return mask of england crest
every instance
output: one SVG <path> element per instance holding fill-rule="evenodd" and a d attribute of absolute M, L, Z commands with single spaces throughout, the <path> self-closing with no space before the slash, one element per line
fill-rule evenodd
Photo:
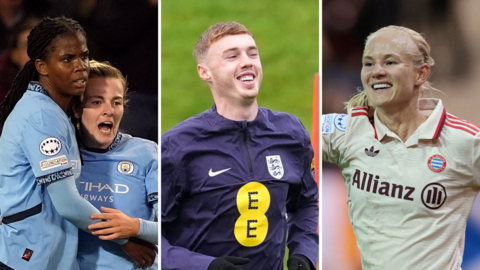
<path fill-rule="evenodd" d="M 279 155 L 274 155 L 272 156 L 267 156 L 266 158 L 268 170 L 271 176 L 272 176 L 277 179 L 281 179 L 282 178 L 284 174 L 284 170 L 281 159 Z"/>

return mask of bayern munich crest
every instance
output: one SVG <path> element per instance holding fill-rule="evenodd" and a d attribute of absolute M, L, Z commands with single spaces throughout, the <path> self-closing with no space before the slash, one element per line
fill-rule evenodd
<path fill-rule="evenodd" d="M 444 157 L 440 155 L 434 155 L 430 157 L 428 161 L 428 167 L 434 172 L 442 172 L 446 167 L 447 162 L 446 161 Z"/>
<path fill-rule="evenodd" d="M 271 156 L 267 156 L 266 158 L 268 170 L 271 176 L 275 177 L 274 178 L 278 179 L 282 178 L 284 174 L 284 170 L 281 159 L 279 155 L 273 155 Z"/>
<path fill-rule="evenodd" d="M 132 162 L 128 161 L 122 161 L 118 164 L 117 168 L 120 173 L 125 174 L 131 174 L 133 171 L 134 170 L 134 166 Z"/>
<path fill-rule="evenodd" d="M 39 147 L 40 151 L 43 155 L 50 156 L 52 156 L 58 154 L 60 151 L 62 146 L 60 140 L 54 137 L 48 137 L 41 142 Z"/>

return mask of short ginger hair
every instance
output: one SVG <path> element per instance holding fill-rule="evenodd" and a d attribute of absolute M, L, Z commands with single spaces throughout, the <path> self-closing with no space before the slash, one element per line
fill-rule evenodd
<path fill-rule="evenodd" d="M 253 39 L 253 34 L 243 25 L 239 23 L 235 22 L 220 22 L 209 27 L 201 36 L 197 42 L 194 48 L 193 54 L 197 63 L 201 63 L 204 59 L 204 57 L 213 42 L 225 36 L 230 35 L 249 34 Z"/>

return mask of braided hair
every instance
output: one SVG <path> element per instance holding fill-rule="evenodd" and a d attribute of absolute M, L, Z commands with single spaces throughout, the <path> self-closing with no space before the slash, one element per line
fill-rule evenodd
<path fill-rule="evenodd" d="M 27 53 L 30 59 L 16 76 L 9 91 L 6 96 L 4 101 L 0 105 L 0 134 L 2 133 L 5 121 L 26 90 L 30 81 L 39 81 L 39 74 L 36 69 L 35 62 L 38 59 L 46 61 L 49 56 L 49 53 L 54 49 L 52 45 L 53 40 L 58 37 L 64 37 L 78 34 L 79 33 L 86 37 L 86 33 L 77 21 L 62 16 L 62 17 L 53 18 L 47 17 L 41 20 L 39 24 L 34 28 L 33 28 L 28 37 L 27 48 Z"/>

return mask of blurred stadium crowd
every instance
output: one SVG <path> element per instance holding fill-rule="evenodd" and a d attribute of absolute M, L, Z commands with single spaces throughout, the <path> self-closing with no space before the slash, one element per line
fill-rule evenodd
<path fill-rule="evenodd" d="M 399 25 L 408 27 L 424 34 L 431 46 L 432 56 L 436 63 L 432 70 L 431 79 L 433 86 L 444 93 L 434 93 L 435 98 L 441 98 L 446 106 L 447 111 L 463 119 L 480 124 L 480 114 L 475 111 L 479 100 L 480 72 L 478 43 L 480 39 L 480 33 L 477 28 L 480 19 L 476 13 L 480 8 L 480 2 L 464 0 L 455 1 L 446 0 L 322 0 L 322 7 L 322 107 L 322 113 L 346 113 L 343 102 L 347 101 L 356 94 L 361 86 L 360 73 L 364 42 L 368 34 L 388 25 Z M 360 258 L 351 226 L 348 219 L 345 187 L 343 179 L 335 165 L 323 163 L 322 218 L 323 270 L 361 270 Z M 477 241 L 480 237 L 480 202 L 478 199 L 467 225 L 465 254 L 462 270 L 480 269 L 480 248 Z"/>
<path fill-rule="evenodd" d="M 126 76 L 129 84 L 129 104 L 120 128 L 122 132 L 158 142 L 158 0 L 67 0 L 0 0 L 0 103 L 4 99 L 16 74 L 29 59 L 26 52 L 27 46 L 27 37 L 30 30 L 45 16 L 53 17 L 64 16 L 77 20 L 84 28 L 87 34 L 87 42 L 90 52 L 90 58 L 99 61 L 108 61 L 123 72 Z"/>

